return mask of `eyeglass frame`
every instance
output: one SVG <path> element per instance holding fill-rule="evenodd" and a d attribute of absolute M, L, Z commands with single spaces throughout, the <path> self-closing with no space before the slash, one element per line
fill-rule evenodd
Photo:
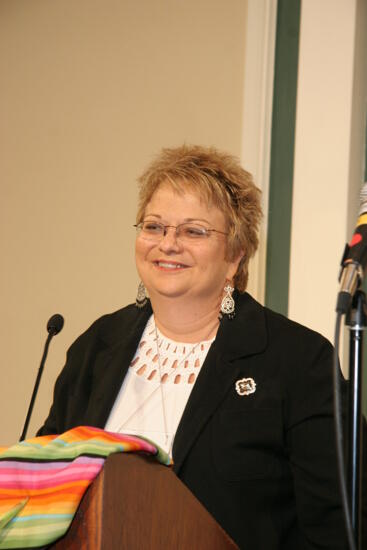
<path fill-rule="evenodd" d="M 178 230 L 181 226 L 186 225 L 190 225 L 190 224 L 198 226 L 205 230 L 204 237 L 208 238 L 212 232 L 222 234 L 228 236 L 229 233 L 210 228 L 205 227 L 200 224 L 196 224 L 192 222 L 184 222 L 176 226 L 163 224 L 161 222 L 150 220 L 144 220 L 138 224 L 133 225 L 136 229 L 141 231 L 144 228 L 142 227 L 144 223 L 149 223 L 149 221 L 163 228 L 163 234 L 157 235 L 158 239 L 156 240 L 163 239 L 167 234 L 167 228 L 173 228 L 176 230 L 175 233 L 177 239 L 180 239 L 180 234 L 179 236 Z M 194 238 L 191 240 L 193 241 L 196 239 Z"/>

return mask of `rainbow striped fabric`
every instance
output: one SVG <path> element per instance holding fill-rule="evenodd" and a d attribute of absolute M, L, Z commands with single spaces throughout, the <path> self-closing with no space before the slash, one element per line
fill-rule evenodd
<path fill-rule="evenodd" d="M 142 437 L 113 433 L 96 428 L 83 426 L 68 431 L 61 435 L 35 437 L 16 444 L 8 448 L 0 448 L 0 549 L 23 548 L 34 548 L 50 544 L 65 534 L 74 516 L 83 494 L 102 468 L 105 460 L 110 454 L 118 452 L 142 452 L 154 455 L 159 462 L 166 465 L 171 465 L 170 457 L 154 443 Z"/>

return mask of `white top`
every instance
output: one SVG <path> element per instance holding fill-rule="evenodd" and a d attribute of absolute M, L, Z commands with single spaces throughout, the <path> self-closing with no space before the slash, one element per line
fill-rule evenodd
<path fill-rule="evenodd" d="M 153 314 L 149 320 L 143 333 L 137 349 L 113 406 L 105 428 L 108 431 L 139 435 L 147 437 L 164 449 L 171 455 L 174 437 L 188 399 L 211 344 L 214 339 L 197 343 L 182 343 L 166 338 L 155 326 Z M 157 350 L 156 329 L 158 337 L 158 348 Z"/>

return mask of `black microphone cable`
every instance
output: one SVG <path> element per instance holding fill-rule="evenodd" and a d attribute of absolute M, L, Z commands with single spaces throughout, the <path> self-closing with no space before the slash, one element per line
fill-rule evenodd
<path fill-rule="evenodd" d="M 340 332 L 342 313 L 338 311 L 336 317 L 334 343 L 333 370 L 334 409 L 334 420 L 336 440 L 336 448 L 337 462 L 339 482 L 342 500 L 342 505 L 347 535 L 349 550 L 357 550 L 355 542 L 353 529 L 352 525 L 350 505 L 347 491 L 345 461 L 344 459 L 343 440 L 342 413 L 340 381 L 338 353 L 340 338 Z"/>

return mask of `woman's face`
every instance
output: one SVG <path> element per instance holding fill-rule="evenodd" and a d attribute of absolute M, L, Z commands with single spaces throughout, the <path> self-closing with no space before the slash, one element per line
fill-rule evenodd
<path fill-rule="evenodd" d="M 183 243 L 176 236 L 175 229 L 170 228 L 160 240 L 154 241 L 145 238 L 143 232 L 138 235 L 136 241 L 136 262 L 138 272 L 149 293 L 152 300 L 158 296 L 192 298 L 216 303 L 221 299 L 226 281 L 232 281 L 237 269 L 240 257 L 233 261 L 225 260 L 226 248 L 226 235 L 213 232 L 206 238 Z M 176 226 L 189 221 L 193 223 L 197 223 L 210 229 L 226 232 L 226 227 L 224 215 L 219 209 L 213 206 L 208 207 L 196 193 L 189 191 L 179 195 L 169 184 L 161 184 L 152 197 L 145 210 L 144 221 L 152 221 L 161 223 L 165 225 Z"/>

